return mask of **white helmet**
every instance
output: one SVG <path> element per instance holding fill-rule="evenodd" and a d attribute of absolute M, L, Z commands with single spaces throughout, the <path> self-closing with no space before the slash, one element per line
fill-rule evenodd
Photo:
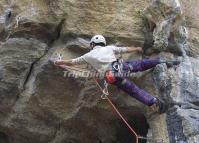
<path fill-rule="evenodd" d="M 90 44 L 93 43 L 97 44 L 100 43 L 104 43 L 106 46 L 106 41 L 104 37 L 101 35 L 96 35 L 92 37 L 90 43 Z"/>

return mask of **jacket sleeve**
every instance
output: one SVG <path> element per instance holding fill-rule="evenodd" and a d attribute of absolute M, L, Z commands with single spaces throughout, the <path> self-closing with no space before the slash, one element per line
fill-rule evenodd
<path fill-rule="evenodd" d="M 113 46 L 113 52 L 114 50 L 115 54 L 119 54 L 126 53 L 128 52 L 128 48 L 126 47 L 119 47 Z"/>
<path fill-rule="evenodd" d="M 86 64 L 86 62 L 84 58 L 84 54 L 83 56 L 73 59 L 72 60 L 72 64 L 76 65 L 85 64 Z"/>

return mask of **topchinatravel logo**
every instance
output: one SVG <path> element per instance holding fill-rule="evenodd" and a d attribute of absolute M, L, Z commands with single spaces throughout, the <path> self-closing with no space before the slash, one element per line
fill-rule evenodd
<path fill-rule="evenodd" d="M 99 78 L 103 78 L 107 76 L 108 74 L 108 72 L 101 72 L 101 73 L 93 71 L 72 71 L 72 70 L 70 71 L 66 70 L 62 72 L 64 72 L 64 77 L 70 77 L 77 78 L 81 77 L 86 78 L 94 78 L 98 77 Z M 125 72 L 120 73 L 116 72 L 114 72 L 113 71 L 114 77 L 120 77 L 124 78 L 129 77 L 135 77 L 136 75 L 135 73 Z"/>

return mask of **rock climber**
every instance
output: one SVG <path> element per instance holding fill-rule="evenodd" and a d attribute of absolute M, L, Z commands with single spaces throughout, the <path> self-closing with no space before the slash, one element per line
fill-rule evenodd
<path fill-rule="evenodd" d="M 110 46 L 106 46 L 106 39 L 101 35 L 95 35 L 90 41 L 90 47 L 91 51 L 77 58 L 69 60 L 59 60 L 55 61 L 55 65 L 59 66 L 68 65 L 66 66 L 71 66 L 81 64 L 89 64 L 96 70 L 101 74 L 103 74 L 106 81 L 110 84 L 117 86 L 117 87 L 144 104 L 150 106 L 154 105 L 158 111 L 160 113 L 164 113 L 166 109 L 165 108 L 165 104 L 162 100 L 158 98 L 153 96 L 144 90 L 140 88 L 126 77 L 119 73 L 139 72 L 147 70 L 155 67 L 156 65 L 164 63 L 168 65 L 169 66 L 174 65 L 178 65 L 180 61 L 169 61 L 157 59 L 148 59 L 132 61 L 124 61 L 122 62 L 116 58 L 116 54 L 135 52 L 142 52 L 142 48 L 138 47 L 122 47 Z"/>

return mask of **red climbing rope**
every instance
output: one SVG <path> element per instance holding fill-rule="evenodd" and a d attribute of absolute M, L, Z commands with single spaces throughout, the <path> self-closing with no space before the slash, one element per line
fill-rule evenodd
<path fill-rule="evenodd" d="M 111 106 L 122 120 L 133 134 L 135 135 L 136 139 L 136 143 L 139 143 L 139 137 L 137 133 L 135 131 L 126 120 L 119 111 L 108 96 L 106 96 L 107 101 L 109 102 Z M 102 92 L 103 92 L 103 89 L 100 85 L 96 79 L 94 79 L 97 85 Z"/>

